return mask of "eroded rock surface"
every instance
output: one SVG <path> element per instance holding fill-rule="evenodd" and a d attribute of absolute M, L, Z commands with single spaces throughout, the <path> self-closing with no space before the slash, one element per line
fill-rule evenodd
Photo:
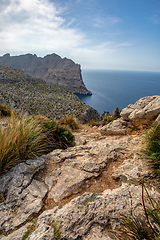
<path fill-rule="evenodd" d="M 1 175 L 0 179 L 1 191 L 6 192 L 6 197 L 4 202 L 0 203 L 0 229 L 7 232 L 18 227 L 18 229 L 6 237 L 1 235 L 2 240 L 14 239 L 17 230 L 17 236 L 23 237 L 27 225 L 20 227 L 32 214 L 43 210 L 38 218 L 35 230 L 29 234 L 28 240 L 40 240 L 45 239 L 56 240 L 53 227 L 54 223 L 60 227 L 61 237 L 68 240 L 74 240 L 78 239 L 87 240 L 103 240 L 110 239 L 109 228 L 111 227 L 115 229 L 119 229 L 119 218 L 120 214 L 129 214 L 131 209 L 138 214 L 142 212 L 141 199 L 141 187 L 139 184 L 141 177 L 147 178 L 151 176 L 151 172 L 148 167 L 146 159 L 142 157 L 140 151 L 142 139 L 139 135 L 119 135 L 101 136 L 99 129 L 88 129 L 80 129 L 75 132 L 76 146 L 68 148 L 65 150 L 58 149 L 42 157 L 24 162 L 17 165 L 7 173 Z M 108 190 L 104 181 L 102 185 L 100 181 L 104 172 L 109 173 L 105 175 L 107 181 L 114 182 L 114 187 Z M 153 188 L 149 190 L 150 195 L 156 198 L 160 197 L 159 193 Z M 94 190 L 92 192 L 88 191 L 90 189 Z"/>
<path fill-rule="evenodd" d="M 154 96 L 149 96 L 142 98 L 135 103 L 136 104 L 131 104 L 122 110 L 120 114 L 123 119 L 131 121 L 134 125 L 141 124 L 146 124 L 151 120 L 156 118 L 160 113 L 160 95 L 156 95 Z"/>
<path fill-rule="evenodd" d="M 141 186 L 136 186 L 132 184 L 123 183 L 121 187 L 111 190 L 109 189 L 100 194 L 92 193 L 86 193 L 79 197 L 75 198 L 69 203 L 62 207 L 55 207 L 54 209 L 45 211 L 39 216 L 37 224 L 39 226 L 42 224 L 48 224 L 52 219 L 60 224 L 61 233 L 62 237 L 69 240 L 78 239 L 79 236 L 83 236 L 82 238 L 83 240 L 87 236 L 92 228 L 91 234 L 93 235 L 92 231 L 95 227 L 99 226 L 101 234 L 101 237 L 103 237 L 103 231 L 107 229 L 110 225 L 115 229 L 119 227 L 119 220 L 120 214 L 129 215 L 130 210 L 134 210 L 135 213 L 139 215 L 142 211 L 141 200 Z M 155 198 L 160 196 L 155 190 L 150 191 L 150 195 Z"/>
<path fill-rule="evenodd" d="M 33 160 L 27 160 L 26 162 L 18 164 L 18 165 L 11 169 L 11 171 L 1 176 L 0 179 L 1 192 L 7 192 L 7 197 L 4 202 L 0 203 L 0 230 L 5 230 L 6 232 L 13 229 L 26 221 L 29 216 L 33 213 L 38 213 L 42 206 L 42 200 L 45 196 L 47 192 L 47 188 L 45 187 L 44 183 L 33 179 L 33 176 L 35 172 L 44 167 L 45 157 L 41 157 Z"/>
<path fill-rule="evenodd" d="M 100 131 L 102 135 L 125 135 L 127 132 L 127 122 L 119 118 L 117 119 L 112 122 L 111 122 L 104 126 L 100 128 Z"/>

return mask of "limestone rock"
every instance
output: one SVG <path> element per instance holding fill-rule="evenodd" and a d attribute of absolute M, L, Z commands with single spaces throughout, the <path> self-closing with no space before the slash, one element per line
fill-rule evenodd
<path fill-rule="evenodd" d="M 33 175 L 40 169 L 44 167 L 45 157 L 46 156 L 42 156 L 33 160 L 28 160 L 25 162 L 19 164 L 13 168 L 7 173 L 1 175 L 0 180 L 1 191 L 7 191 L 7 196 L 5 202 L 0 203 L 0 230 L 5 230 L 6 232 L 18 226 L 26 220 L 33 213 L 38 213 L 42 206 L 42 200 L 47 193 L 47 189 L 43 183 L 36 180 L 32 180 Z"/>
<path fill-rule="evenodd" d="M 56 238 L 54 236 L 54 229 L 48 225 L 46 224 L 41 224 L 27 239 L 28 240 L 48 240 L 46 239 L 51 240 L 56 240 Z"/>
<path fill-rule="evenodd" d="M 123 119 L 117 119 L 113 121 L 102 127 L 100 127 L 100 131 L 102 135 L 123 135 L 127 133 L 127 122 L 122 120 Z"/>
<path fill-rule="evenodd" d="M 5 202 L 0 204 L 0 230 L 5 230 L 6 232 L 18 226 L 27 220 L 28 217 L 33 213 L 38 213 L 42 207 L 42 200 L 46 194 L 47 190 L 44 184 L 35 180 L 33 180 L 31 184 L 24 190 L 23 190 L 21 194 L 19 191 L 19 195 L 17 190 L 15 193 L 13 197 L 13 194 L 11 199 L 12 200 L 8 199 L 7 204 Z"/>
<path fill-rule="evenodd" d="M 15 231 L 7 236 L 3 236 L 1 237 L 0 235 L 0 240 L 22 240 L 23 237 L 27 231 L 27 227 L 31 224 L 28 223 L 27 224 Z"/>
<path fill-rule="evenodd" d="M 122 186 L 116 189 L 110 190 L 109 189 L 105 191 L 101 194 L 91 193 L 86 193 L 74 199 L 69 203 L 61 207 L 56 207 L 51 210 L 44 211 L 39 217 L 38 220 L 37 225 L 46 224 L 52 219 L 58 224 L 60 224 L 61 237 L 70 240 L 78 239 L 78 235 L 82 237 L 82 239 L 92 230 L 99 225 L 102 228 L 101 231 L 105 230 L 110 224 L 114 228 L 119 228 L 119 218 L 120 214 L 130 215 L 130 210 L 134 209 L 134 213 L 139 215 L 142 211 L 141 200 L 141 186 L 130 185 L 128 184 L 123 184 Z M 149 191 L 151 197 L 157 198 L 160 197 L 159 193 L 153 190 Z"/>
<path fill-rule="evenodd" d="M 9 66 L 13 68 L 18 68 L 23 70 L 23 72 L 33 77 L 45 80 L 48 84 L 53 84 L 67 88 L 69 90 L 74 93 L 85 94 L 91 95 L 92 93 L 86 88 L 82 79 L 81 72 L 81 68 L 79 64 L 75 64 L 72 60 L 65 58 L 62 59 L 61 57 L 53 53 L 42 58 L 35 55 L 29 54 L 22 55 L 18 56 L 10 56 L 10 54 L 7 54 L 2 57 L 0 57 L 0 65 L 5 65 Z"/>
<path fill-rule="evenodd" d="M 26 221 L 31 214 L 39 212 L 42 206 L 43 200 L 46 207 L 52 208 L 41 213 L 38 219 L 35 231 L 28 237 L 28 240 L 56 240 L 52 223 L 54 222 L 60 229 L 62 239 L 71 240 L 110 240 L 109 228 L 118 229 L 120 226 L 120 214 L 129 215 L 132 209 L 137 216 L 144 211 L 141 202 L 141 187 L 138 183 L 142 176 L 146 177 L 150 177 L 150 172 L 146 161 L 140 154 L 140 148 L 142 143 L 142 139 L 139 135 L 105 136 L 100 138 L 91 132 L 85 130 L 80 134 L 76 136 L 87 137 L 83 134 L 90 134 L 85 145 L 77 145 L 64 150 L 60 149 L 55 150 L 45 156 L 27 161 L 19 164 L 6 173 L 0 176 L 0 183 L 2 191 L 6 191 L 5 202 L 0 203 L 0 230 L 4 231 L 15 230 L 15 231 L 6 237 L 0 236 L 1 240 L 15 239 L 16 234 L 22 238 L 22 236 L 26 230 L 26 225 L 16 230 L 15 228 Z M 149 192 L 150 196 L 156 199 L 160 198 L 160 193 L 150 187 Z M 106 189 L 108 185 L 107 181 L 101 181 L 102 176 L 111 180 L 116 189 Z M 77 192 L 77 196 L 70 201 L 67 197 Z M 112 178 L 120 180 L 119 184 L 115 184 Z M 103 172 L 107 172 L 105 176 Z"/>
<path fill-rule="evenodd" d="M 96 227 L 91 228 L 90 232 L 85 236 L 84 235 L 83 240 L 111 240 L 111 239 L 108 235 L 106 231 L 103 230 L 103 227 L 98 226 Z"/>
<path fill-rule="evenodd" d="M 135 155 L 133 159 L 128 159 L 124 160 L 124 161 L 120 167 L 112 174 L 112 177 L 117 180 L 118 179 L 121 181 L 133 181 L 137 182 L 141 180 L 143 175 L 144 178 L 145 177 L 150 177 L 152 172 L 151 169 L 149 172 L 149 167 L 147 166 L 147 162 L 146 158 L 145 161 L 146 163 L 144 167 L 144 159 L 140 159 L 135 153 Z"/>
<path fill-rule="evenodd" d="M 85 145 L 86 143 L 86 138 L 84 137 L 78 137 L 76 138 L 75 139 L 75 145 Z"/>
<path fill-rule="evenodd" d="M 68 166 L 64 166 L 57 170 L 58 174 L 57 173 L 58 177 L 56 183 L 51 189 L 48 195 L 49 198 L 55 198 L 53 199 L 57 202 L 73 193 L 75 193 L 84 182 L 84 180 L 93 176 L 93 174 L 82 171 L 75 169 L 72 167 Z M 49 177 L 47 177 L 45 181 L 49 186 L 50 188 L 50 183 L 55 181 L 55 177 L 56 173 L 54 171 L 53 174 Z M 53 179 L 52 177 L 53 175 Z"/>
<path fill-rule="evenodd" d="M 121 111 L 121 116 L 124 120 L 128 120 L 132 122 L 134 125 L 139 124 L 146 124 L 151 120 L 156 118 L 160 113 L 160 95 L 156 95 L 154 96 L 149 96 L 142 98 L 135 103 L 136 104 L 131 104 L 129 105 Z"/>

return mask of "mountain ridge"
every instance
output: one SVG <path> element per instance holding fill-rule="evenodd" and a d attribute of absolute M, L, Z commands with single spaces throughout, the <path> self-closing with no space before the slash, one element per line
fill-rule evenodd
<path fill-rule="evenodd" d="M 22 111 L 27 112 L 31 115 L 35 114 L 39 114 L 44 115 L 52 120 L 55 120 L 67 115 L 71 115 L 75 117 L 81 121 L 79 122 L 87 122 L 94 118 L 99 117 L 99 113 L 94 109 L 88 106 L 84 103 L 80 101 L 80 100 L 77 96 L 66 89 L 66 88 L 54 85 L 48 85 L 45 81 L 34 78 L 26 74 L 24 74 L 22 70 L 17 69 L 13 69 L 9 67 L 0 65 L 0 104 L 12 105 L 13 108 L 17 109 L 17 111 Z"/>
<path fill-rule="evenodd" d="M 66 58 L 62 58 L 58 55 L 54 53 L 46 55 L 47 56 L 42 57 L 38 57 L 36 56 L 38 55 L 29 53 L 27 54 L 16 56 L 12 56 L 8 53 L 0 57 L 0 65 L 6 65 L 12 68 L 17 68 L 21 69 L 24 73 L 29 75 L 33 77 L 45 80 L 47 84 L 53 84 L 67 88 L 70 91 L 77 94 L 91 95 L 93 93 L 86 88 L 82 78 L 81 72 L 81 68 L 80 64 L 78 64 L 74 63 L 71 59 Z"/>

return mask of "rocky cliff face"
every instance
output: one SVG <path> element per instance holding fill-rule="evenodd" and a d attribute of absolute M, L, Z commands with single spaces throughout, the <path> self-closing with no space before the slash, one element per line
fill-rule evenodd
<path fill-rule="evenodd" d="M 10 56 L 10 54 L 6 54 L 2 57 L 0 57 L 0 65 L 5 65 L 9 66 L 13 68 L 17 68 L 21 69 L 25 73 L 33 77 L 38 78 L 45 80 L 47 84 L 53 84 L 67 88 L 69 90 L 74 93 L 85 94 L 89 95 L 92 94 L 85 86 L 81 75 L 81 69 L 79 64 L 75 64 L 72 60 L 65 58 L 62 59 L 61 57 L 53 53 L 53 54 L 45 56 L 44 58 L 38 57 L 36 55 L 28 54 L 17 56 Z"/>
<path fill-rule="evenodd" d="M 23 73 L 22 71 L 5 66 L 0 66 L 0 104 L 4 104 L 11 105 L 16 109 L 21 109 L 20 111 L 28 112 L 30 115 L 35 114 L 40 114 L 45 116 L 53 120 L 58 119 L 62 117 L 67 115 L 71 115 L 75 117 L 84 123 L 89 121 L 94 118 L 99 116 L 98 112 L 92 108 L 81 102 L 78 97 L 63 87 L 59 87 L 55 85 L 47 85 L 45 81 L 30 77 L 30 76 Z"/>

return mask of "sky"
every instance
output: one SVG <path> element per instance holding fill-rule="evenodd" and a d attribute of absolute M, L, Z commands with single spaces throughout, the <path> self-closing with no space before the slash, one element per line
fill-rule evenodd
<path fill-rule="evenodd" d="M 11 55 L 19 55 L 29 53 L 35 54 L 40 57 L 42 57 L 48 54 L 55 53 L 62 57 L 66 57 L 81 65 L 81 69 L 104 69 L 127 70 L 150 71 L 160 71 L 160 0 L 0 0 L 0 56 L 10 52 Z"/>

